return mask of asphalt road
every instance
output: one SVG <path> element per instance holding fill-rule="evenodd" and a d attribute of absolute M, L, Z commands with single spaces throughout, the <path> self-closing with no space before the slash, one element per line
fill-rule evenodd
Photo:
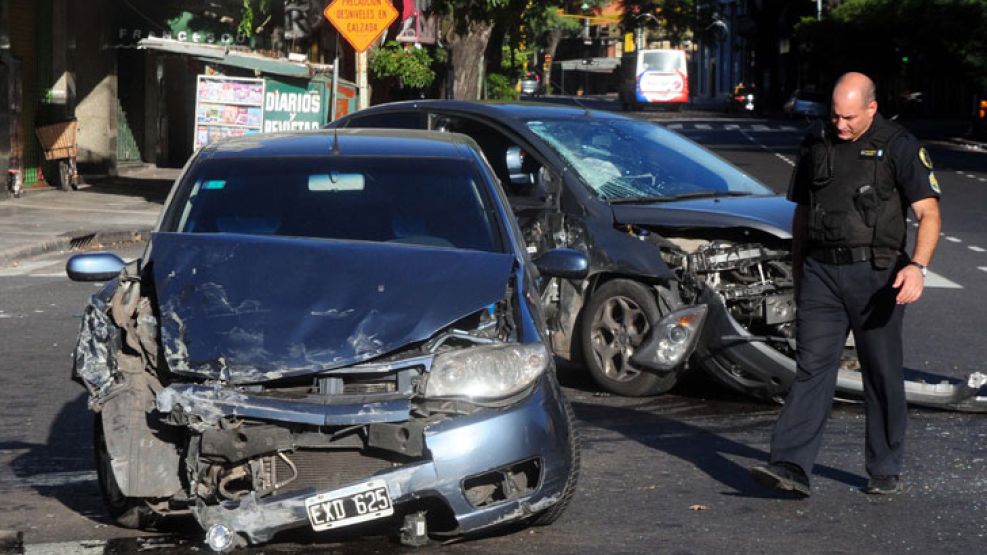
<path fill-rule="evenodd" d="M 560 377 L 576 412 L 583 441 L 583 466 L 577 493 L 567 513 L 552 527 L 528 529 L 436 548 L 444 552 L 491 553 L 526 551 L 577 553 L 751 553 L 774 552 L 835 553 L 981 553 L 987 537 L 987 431 L 983 416 L 912 409 L 905 494 L 876 499 L 858 491 L 866 479 L 863 470 L 863 412 L 858 405 L 836 404 L 808 500 L 779 499 L 748 480 L 746 467 L 766 458 L 770 429 L 779 409 L 714 389 L 699 375 L 671 394 L 651 399 L 627 399 L 600 394 L 578 368 L 560 369 Z M 69 380 L 71 352 L 83 303 L 95 286 L 70 282 L 62 275 L 65 254 L 53 254 L 0 273 L 0 440 L 0 528 L 24 531 L 27 553 L 201 552 L 201 534 L 193 524 L 180 523 L 168 534 L 156 535 L 125 530 L 114 526 L 101 507 L 92 460 L 91 421 L 82 387 Z M 906 365 L 958 376 L 984 368 L 985 346 L 981 343 L 987 256 L 987 232 L 984 225 L 987 206 L 987 155 L 936 143 L 932 148 L 944 193 L 944 240 L 932 268 L 942 279 L 907 316 Z M 785 188 L 795 145 L 801 132 L 798 122 L 703 119 L 647 113 L 711 148 L 779 191 Z M 370 536 L 329 543 L 315 535 L 295 534 L 279 537 L 280 543 L 249 551 L 362 553 L 405 552 L 385 537 Z M 132 247 L 121 254 L 136 257 L 140 250 Z"/>

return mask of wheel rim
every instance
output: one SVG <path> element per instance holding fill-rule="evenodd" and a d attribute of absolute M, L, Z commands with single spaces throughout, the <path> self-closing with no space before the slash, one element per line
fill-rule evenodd
<path fill-rule="evenodd" d="M 606 377 L 615 381 L 624 382 L 634 379 L 641 374 L 641 370 L 635 367 L 630 360 L 636 349 L 643 341 L 650 328 L 647 316 L 641 307 L 630 298 L 622 296 L 613 296 L 604 302 L 594 316 L 590 338 L 592 349 L 601 370 Z"/>

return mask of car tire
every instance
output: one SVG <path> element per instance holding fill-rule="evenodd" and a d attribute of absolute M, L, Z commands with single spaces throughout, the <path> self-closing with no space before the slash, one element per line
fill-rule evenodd
<path fill-rule="evenodd" d="M 633 350 L 644 341 L 651 328 L 661 317 L 655 295 L 647 286 L 635 281 L 624 279 L 616 279 L 606 283 L 595 291 L 584 309 L 580 334 L 585 365 L 594 379 L 603 389 L 619 395 L 635 397 L 655 395 L 666 392 L 677 383 L 680 375 L 676 372 L 660 375 L 634 365 L 630 360 Z"/>
<path fill-rule="evenodd" d="M 113 473 L 110 462 L 110 458 L 106 445 L 101 416 L 96 413 L 94 421 L 94 447 L 99 488 L 109 513 L 120 526 L 131 529 L 144 529 L 149 527 L 157 520 L 158 515 L 148 507 L 143 499 L 127 497 L 121 491 Z"/>
<path fill-rule="evenodd" d="M 560 498 L 554 505 L 536 515 L 532 523 L 537 526 L 543 526 L 552 524 L 560 517 L 569 504 L 574 494 L 579 474 L 581 462 L 581 451 L 574 413 L 569 402 L 563 398 L 564 415 L 570 431 L 568 445 L 571 463 L 569 473 Z"/>

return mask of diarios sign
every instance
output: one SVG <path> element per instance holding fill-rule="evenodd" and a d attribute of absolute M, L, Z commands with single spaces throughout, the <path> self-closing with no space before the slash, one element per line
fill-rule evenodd
<path fill-rule="evenodd" d="M 390 0 L 334 0 L 325 9 L 323 13 L 326 18 L 353 47 L 358 52 L 364 52 L 384 32 L 397 17 L 398 13 L 392 4 Z"/>

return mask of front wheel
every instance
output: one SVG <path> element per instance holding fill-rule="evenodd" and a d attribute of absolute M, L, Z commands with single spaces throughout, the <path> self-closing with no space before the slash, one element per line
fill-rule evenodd
<path fill-rule="evenodd" d="M 630 360 L 635 351 L 644 341 L 653 326 L 661 316 L 654 293 L 642 283 L 624 279 L 616 279 L 606 283 L 595 291 L 584 310 L 580 337 L 586 366 L 594 379 L 603 389 L 619 395 L 637 397 L 661 394 L 671 389 L 678 382 L 679 374 L 675 372 L 659 375 L 637 366 Z"/>
<path fill-rule="evenodd" d="M 153 522 L 157 520 L 157 515 L 146 504 L 143 499 L 126 497 L 120 489 L 112 469 L 110 456 L 107 449 L 101 416 L 96 414 L 94 425 L 94 446 L 96 457 L 96 464 L 98 483 L 105 504 L 110 514 L 121 527 L 133 529 L 143 529 L 151 526 Z"/>

